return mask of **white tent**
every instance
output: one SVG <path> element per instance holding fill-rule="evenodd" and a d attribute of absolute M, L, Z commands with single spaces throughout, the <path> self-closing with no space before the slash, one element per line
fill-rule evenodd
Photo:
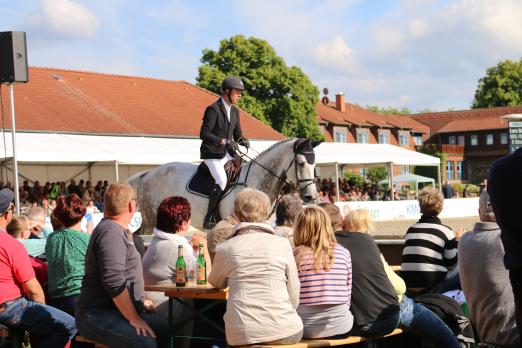
<path fill-rule="evenodd" d="M 322 143 L 315 149 L 318 164 L 342 164 L 352 166 L 370 165 L 371 164 L 385 165 L 391 162 L 395 165 L 437 166 L 440 164 L 440 160 L 436 157 L 431 156 L 397 146 L 386 144 L 370 144 L 348 143 Z"/>
<path fill-rule="evenodd" d="M 396 176 L 393 177 L 393 184 L 402 183 L 414 183 L 415 185 L 415 190 L 417 197 L 418 195 L 419 187 L 419 183 L 431 183 L 434 187 L 435 185 L 435 180 L 431 178 L 418 175 L 410 173 L 405 173 L 400 175 Z M 389 184 L 389 180 L 385 179 L 378 182 L 382 185 L 385 184 Z"/>
<path fill-rule="evenodd" d="M 119 179 L 119 166 L 125 166 L 135 168 L 128 170 L 128 175 L 147 168 L 175 161 L 196 163 L 200 162 L 199 153 L 200 139 L 184 138 L 90 135 L 46 133 L 17 132 L 17 158 L 21 166 L 38 166 L 38 173 L 49 172 L 49 165 L 61 166 L 63 181 L 65 165 L 76 165 L 76 170 L 86 171 L 85 164 L 87 164 L 90 174 L 90 169 L 93 164 L 104 164 L 108 169 L 112 166 L 115 179 Z M 393 145 L 377 144 L 330 143 L 323 143 L 316 148 L 316 160 L 319 165 L 335 165 L 337 176 L 339 165 L 357 166 L 366 165 L 398 165 L 439 166 L 440 159 Z M 3 162 L 5 166 L 9 166 L 8 161 L 12 156 L 11 134 L 7 132 L 0 132 L 0 157 L 7 158 Z M 252 150 L 248 153 L 252 157 L 263 151 L 275 143 L 274 141 L 252 141 Z M 69 170 L 70 177 L 74 177 L 79 174 Z M 56 175 L 52 178 L 48 175 L 45 181 L 53 181 Z"/>
<path fill-rule="evenodd" d="M 420 183 L 431 183 L 434 185 L 435 180 L 431 178 L 418 175 L 410 173 L 406 173 L 396 176 L 394 176 L 393 180 L 393 184 L 400 183 L 410 183 L 414 182 L 417 186 Z M 388 180 L 386 179 L 384 180 L 379 181 L 379 184 L 388 184 Z"/>
<path fill-rule="evenodd" d="M 388 170 L 388 175 L 389 187 L 392 187 L 393 177 L 393 166 L 396 165 L 432 166 L 437 167 L 439 189 L 441 180 L 440 173 L 440 159 L 436 157 L 410 150 L 397 146 L 386 144 L 370 144 L 348 143 L 323 143 L 315 149 L 318 167 L 326 164 L 335 166 L 335 181 L 337 184 L 337 199 L 339 199 L 339 168 L 346 166 L 351 167 L 386 166 Z M 395 196 L 391 195 L 392 199 Z"/>

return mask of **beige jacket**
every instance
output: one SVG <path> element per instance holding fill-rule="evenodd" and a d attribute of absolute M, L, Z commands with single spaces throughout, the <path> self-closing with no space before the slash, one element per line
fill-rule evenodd
<path fill-rule="evenodd" d="M 238 234 L 217 246 L 216 252 L 209 281 L 214 287 L 223 288 L 229 287 L 230 293 L 224 318 L 227 341 L 230 345 L 235 346 L 266 342 L 288 337 L 297 333 L 303 329 L 303 324 L 296 311 L 299 301 L 300 285 L 297 269 L 291 248 L 287 239 L 274 235 L 274 231 L 268 224 L 244 223 L 237 224 L 234 230 Z"/>

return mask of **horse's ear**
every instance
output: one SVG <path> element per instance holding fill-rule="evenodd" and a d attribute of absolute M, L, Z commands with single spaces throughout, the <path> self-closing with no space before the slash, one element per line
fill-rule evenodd
<path fill-rule="evenodd" d="M 312 147 L 314 148 L 321 144 L 323 142 L 322 140 L 318 140 L 316 141 L 311 141 Z"/>

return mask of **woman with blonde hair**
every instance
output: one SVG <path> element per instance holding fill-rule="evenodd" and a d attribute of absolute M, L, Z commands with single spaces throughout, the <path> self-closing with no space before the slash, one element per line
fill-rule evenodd
<path fill-rule="evenodd" d="M 209 279 L 209 283 L 218 288 L 229 288 L 229 295 L 226 312 L 224 316 L 226 336 L 229 345 L 237 346 L 264 343 L 273 345 L 292 344 L 299 342 L 302 336 L 303 324 L 296 311 L 299 301 L 299 279 L 291 247 L 286 238 L 275 235 L 273 228 L 266 223 L 270 210 L 270 200 L 266 194 L 256 189 L 246 188 L 237 195 L 234 204 L 234 214 L 239 223 L 234 226 L 232 237 L 217 246 Z"/>
<path fill-rule="evenodd" d="M 294 241 L 295 245 L 294 254 L 298 269 L 299 278 L 301 285 L 298 312 L 303 322 L 305 338 L 319 338 L 345 336 L 349 333 L 353 325 L 353 317 L 350 311 L 352 276 L 352 268 L 350 252 L 337 243 L 329 216 L 325 210 L 317 206 L 310 206 L 305 208 L 297 215 L 294 225 Z"/>
<path fill-rule="evenodd" d="M 349 211 L 346 215 L 343 222 L 343 230 L 353 232 L 357 232 L 368 233 L 373 232 L 374 228 L 373 218 L 371 216 L 370 212 L 366 209 L 354 209 L 356 210 Z"/>

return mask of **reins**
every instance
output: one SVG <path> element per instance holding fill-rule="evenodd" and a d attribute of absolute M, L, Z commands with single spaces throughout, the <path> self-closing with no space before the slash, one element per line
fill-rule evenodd
<path fill-rule="evenodd" d="M 266 171 L 273 176 L 278 179 L 278 186 L 276 194 L 276 199 L 272 209 L 269 215 L 270 216 L 274 213 L 279 202 L 281 198 L 280 194 L 283 186 L 283 184 L 289 184 L 286 180 L 288 171 L 294 163 L 296 177 L 298 186 L 300 191 L 303 192 L 306 188 L 312 184 L 314 180 L 312 178 L 306 179 L 298 179 L 297 161 L 296 160 L 297 154 L 294 150 L 294 156 L 287 168 L 283 171 L 281 176 L 278 175 L 271 170 L 260 163 L 255 159 L 249 156 L 247 153 L 237 149 L 236 151 L 242 159 L 246 158 L 250 160 L 244 180 L 242 183 L 236 183 L 236 185 L 243 185 L 248 188 L 247 182 L 249 174 L 251 168 L 253 163 L 255 163 Z M 308 184 L 303 187 L 299 187 L 299 183 L 303 182 L 308 182 Z"/>

